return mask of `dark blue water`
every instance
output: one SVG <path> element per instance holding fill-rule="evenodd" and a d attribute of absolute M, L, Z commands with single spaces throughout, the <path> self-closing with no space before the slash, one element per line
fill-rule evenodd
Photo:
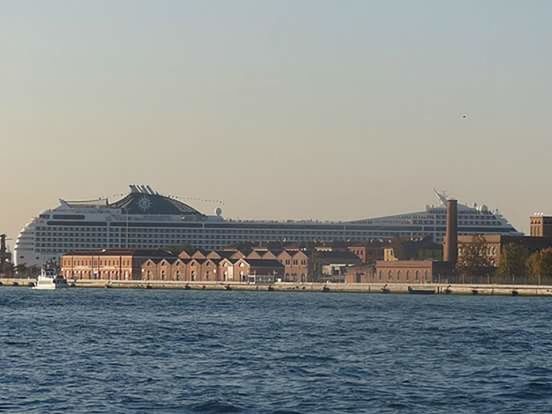
<path fill-rule="evenodd" d="M 552 413 L 552 300 L 534 298 L 333 294 L 315 293 L 267 293 L 129 290 L 75 290 L 39 292 L 21 288 L 0 288 L 0 411 L 40 413 L 70 412 L 75 413 L 311 413 L 315 412 L 442 413 Z"/>

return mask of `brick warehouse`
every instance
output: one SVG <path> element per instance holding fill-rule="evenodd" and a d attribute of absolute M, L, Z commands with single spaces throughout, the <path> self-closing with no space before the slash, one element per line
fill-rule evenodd
<path fill-rule="evenodd" d="M 93 279 L 116 280 L 140 280 L 142 264 L 149 259 L 160 259 L 174 257 L 171 253 L 162 250 L 138 249 L 104 249 L 95 251 L 77 251 L 69 252 L 62 257 L 61 262 L 61 275 L 67 279 Z"/>
<path fill-rule="evenodd" d="M 61 258 L 61 274 L 67 279 L 135 280 L 214 281 L 241 282 L 247 282 L 251 279 L 276 280 L 285 278 L 286 267 L 289 271 L 303 262 L 306 267 L 306 260 L 287 258 L 297 256 L 297 252 L 287 255 L 283 255 L 280 260 L 272 258 L 272 255 L 263 255 L 267 258 L 258 258 L 258 253 L 253 254 L 249 251 L 248 257 L 238 250 L 221 252 L 196 250 L 192 252 L 182 251 L 178 257 L 169 252 L 161 250 L 137 250 L 129 249 L 123 250 L 117 249 L 109 250 L 105 249 L 97 251 L 71 252 Z M 304 274 L 306 279 L 306 269 Z"/>

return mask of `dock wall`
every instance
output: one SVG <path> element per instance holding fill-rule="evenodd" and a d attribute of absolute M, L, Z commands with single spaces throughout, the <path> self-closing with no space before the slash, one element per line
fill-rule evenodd
<path fill-rule="evenodd" d="M 100 288 L 165 289 L 210 290 L 261 291 L 290 292 L 336 292 L 359 293 L 388 294 L 440 294 L 463 295 L 491 295 L 514 296 L 552 296 L 552 286 L 522 285 L 457 284 L 440 284 L 434 283 L 409 285 L 404 283 L 276 283 L 268 285 L 258 284 L 214 282 L 157 281 L 75 280 L 69 280 L 70 286 L 80 288 Z M 14 279 L 2 278 L 0 282 L 1 286 L 30 286 L 34 283 L 34 279 Z"/>

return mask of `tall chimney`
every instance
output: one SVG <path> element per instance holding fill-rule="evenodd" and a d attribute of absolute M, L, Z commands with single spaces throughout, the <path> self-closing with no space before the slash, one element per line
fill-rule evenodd
<path fill-rule="evenodd" d="M 6 241 L 6 235 L 1 233 L 0 238 L 0 273 L 4 271 L 4 267 L 6 262 L 8 258 L 7 252 Z"/>
<path fill-rule="evenodd" d="M 447 223 L 444 247 L 444 253 L 443 257 L 444 261 L 455 265 L 457 261 L 458 251 L 458 231 L 457 204 L 457 200 L 449 199 L 447 202 Z"/>

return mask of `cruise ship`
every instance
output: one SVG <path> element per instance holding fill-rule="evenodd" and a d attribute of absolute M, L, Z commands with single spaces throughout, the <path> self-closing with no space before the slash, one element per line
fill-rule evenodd
<path fill-rule="evenodd" d="M 42 212 L 23 228 L 18 237 L 14 249 L 14 263 L 30 266 L 40 266 L 59 257 L 69 250 L 92 250 L 108 248 L 160 248 L 183 245 L 207 249 L 215 249 L 242 242 L 280 241 L 287 242 L 321 242 L 342 241 L 359 242 L 390 239 L 397 237 L 416 239 L 430 237 L 436 242 L 443 242 L 446 222 L 446 194 L 437 192 L 438 205 L 426 206 L 425 211 L 353 221 L 306 221 L 240 220 L 225 219 L 219 207 L 214 215 L 207 215 L 193 208 L 176 197 L 162 195 L 146 185 L 131 185 L 128 194 L 113 202 L 106 198 L 89 201 L 70 201 L 60 200 L 59 206 Z M 498 211 L 492 211 L 485 206 L 459 204 L 458 209 L 459 234 L 480 234 L 485 233 L 521 235 Z"/>

